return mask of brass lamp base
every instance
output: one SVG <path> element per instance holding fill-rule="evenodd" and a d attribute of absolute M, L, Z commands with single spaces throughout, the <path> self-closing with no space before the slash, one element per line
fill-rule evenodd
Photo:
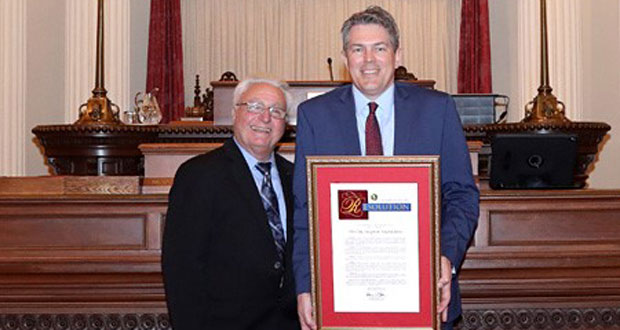
<path fill-rule="evenodd" d="M 534 124 L 541 123 L 563 124 L 572 122 L 565 116 L 565 105 L 552 94 L 552 87 L 542 85 L 538 89 L 538 94 L 534 99 L 525 106 L 525 118 L 520 122 L 525 123 L 532 123 Z"/>
<path fill-rule="evenodd" d="M 122 125 L 119 116 L 119 107 L 110 101 L 104 93 L 101 95 L 93 95 L 84 105 L 83 103 L 80 107 L 79 119 L 74 123 L 77 125 L 103 124 L 108 125 Z"/>

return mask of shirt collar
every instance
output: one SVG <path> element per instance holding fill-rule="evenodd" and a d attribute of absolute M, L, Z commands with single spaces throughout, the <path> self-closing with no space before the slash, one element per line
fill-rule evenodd
<path fill-rule="evenodd" d="M 394 83 L 392 83 L 379 97 L 374 100 L 379 106 L 375 114 L 379 117 L 384 117 L 388 116 L 392 111 L 394 103 Z M 367 116 L 369 112 L 368 103 L 373 101 L 368 98 L 354 85 L 352 85 L 352 89 L 353 93 L 356 111 L 356 114 L 359 115 Z"/>
<path fill-rule="evenodd" d="M 233 140 L 238 147 L 242 154 L 247 164 L 251 170 L 256 170 L 255 165 L 260 162 L 252 155 L 233 137 Z M 272 162 L 272 169 L 276 166 L 275 161 L 274 153 L 272 152 L 271 151 L 268 162 Z"/>

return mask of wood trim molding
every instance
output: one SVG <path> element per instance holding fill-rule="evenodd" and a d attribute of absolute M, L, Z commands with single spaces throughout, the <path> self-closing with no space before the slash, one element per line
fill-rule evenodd
<path fill-rule="evenodd" d="M 112 314 L 8 314 L 0 315 L 0 329 L 9 329 L 68 330 L 118 330 L 143 329 L 156 330 L 171 329 L 169 319 L 167 314 L 139 313 L 125 313 L 119 314 L 116 313 Z"/>
<path fill-rule="evenodd" d="M 617 329 L 620 325 L 620 308 L 611 304 L 607 307 L 595 308 L 534 308 L 512 309 L 480 309 L 464 310 L 462 319 L 456 328 L 462 330 L 495 329 L 509 330 L 517 329 Z"/>

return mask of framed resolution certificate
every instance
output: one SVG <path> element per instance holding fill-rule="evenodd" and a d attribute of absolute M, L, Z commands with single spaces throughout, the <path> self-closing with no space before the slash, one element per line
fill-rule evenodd
<path fill-rule="evenodd" d="M 308 156 L 307 161 L 308 194 L 313 306 L 319 329 L 440 329 L 439 315 L 436 311 L 439 300 L 437 284 L 440 275 L 439 228 L 440 214 L 439 159 L 435 156 L 365 157 L 356 156 Z"/>

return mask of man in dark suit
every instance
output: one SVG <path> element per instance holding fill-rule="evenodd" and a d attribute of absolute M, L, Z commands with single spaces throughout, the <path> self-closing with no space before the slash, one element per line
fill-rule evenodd
<path fill-rule="evenodd" d="M 179 330 L 229 329 L 233 330 L 250 329 L 272 330 L 277 329 L 299 329 L 291 264 L 292 240 L 292 164 L 274 152 L 274 147 L 284 132 L 287 110 L 291 97 L 286 84 L 266 79 L 250 79 L 239 83 L 234 92 L 234 138 L 225 142 L 223 146 L 208 153 L 193 158 L 181 165 L 176 174 L 170 194 L 163 243 L 162 264 L 168 307 L 173 328 Z"/>
<path fill-rule="evenodd" d="M 410 84 L 394 83 L 394 70 L 400 65 L 401 57 L 398 28 L 392 16 L 380 7 L 370 7 L 364 11 L 354 14 L 344 23 L 341 31 L 343 40 L 343 59 L 352 78 L 353 83 L 302 103 L 298 109 L 294 186 L 295 206 L 295 229 L 293 263 L 298 297 L 298 311 L 303 329 L 316 329 L 312 314 L 310 288 L 308 218 L 306 183 L 305 158 L 309 155 L 439 155 L 441 180 L 441 255 L 440 302 L 438 309 L 445 329 L 450 329 L 454 320 L 460 315 L 460 298 L 456 276 L 477 223 L 479 210 L 478 205 L 479 193 L 473 179 L 470 159 L 463 132 L 454 103 L 449 95 L 436 91 L 420 88 Z"/>

